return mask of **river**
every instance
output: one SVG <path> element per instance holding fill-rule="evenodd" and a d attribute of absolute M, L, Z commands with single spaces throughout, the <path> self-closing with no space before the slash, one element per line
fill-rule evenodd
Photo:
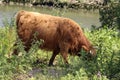
<path fill-rule="evenodd" d="M 42 8 L 44 7 L 31 7 L 27 6 L 13 5 L 0 5 L 0 27 L 4 27 L 4 25 L 5 23 L 3 22 L 9 22 L 10 24 L 12 17 L 13 19 L 17 11 L 21 10 L 25 10 L 38 12 L 47 14 L 51 14 L 52 15 L 65 17 L 70 18 L 74 20 L 76 22 L 83 28 L 90 28 L 92 24 L 93 25 L 94 25 L 98 27 L 100 26 L 99 17 L 99 12 L 97 11 L 91 11 L 81 10 L 65 9 L 58 9 L 60 8 L 55 9 L 57 8 L 47 7 Z"/>

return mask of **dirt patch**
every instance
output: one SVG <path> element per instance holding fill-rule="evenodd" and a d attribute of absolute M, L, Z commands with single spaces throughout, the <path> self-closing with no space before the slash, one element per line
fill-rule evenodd
<path fill-rule="evenodd" d="M 34 78 L 35 78 L 35 80 L 38 80 L 43 79 L 43 80 L 47 78 L 49 79 L 50 77 L 50 80 L 54 79 L 58 79 L 66 74 L 65 70 L 57 67 L 47 67 L 45 68 L 35 68 L 28 72 L 29 73 L 23 74 L 15 74 L 14 78 L 12 79 L 15 80 L 28 80 Z M 36 79 L 36 78 L 37 78 L 38 79 Z"/>
<path fill-rule="evenodd" d="M 64 76 L 66 72 L 60 68 L 53 67 L 49 67 L 45 69 L 38 68 L 34 69 L 29 72 L 29 75 L 32 75 L 34 77 L 38 74 L 40 74 L 54 77 L 58 78 L 59 77 Z"/>

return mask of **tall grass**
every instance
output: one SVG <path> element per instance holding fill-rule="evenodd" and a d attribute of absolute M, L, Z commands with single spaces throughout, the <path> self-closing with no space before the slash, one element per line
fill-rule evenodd
<path fill-rule="evenodd" d="M 6 76 L 7 78 L 8 74 L 12 74 L 11 69 L 14 69 L 14 66 L 10 63 L 9 63 L 7 59 L 9 58 L 9 53 L 11 52 L 11 48 L 13 44 L 15 37 L 14 33 L 15 35 L 15 31 L 13 29 L 9 29 L 9 27 L 3 27 L 5 28 L 0 28 L 0 79 L 3 80 L 1 79 L 6 79 L 5 76 Z M 10 75 L 9 75 L 10 77 L 12 76 Z M 9 77 L 8 78 L 9 80 Z"/>
<path fill-rule="evenodd" d="M 18 56 L 12 55 L 10 55 L 15 47 L 13 47 L 14 42 L 15 44 L 16 38 L 16 31 L 15 26 L 13 27 L 8 26 L 10 25 L 6 25 L 6 27 L 0 28 L 0 80 L 19 80 L 17 79 L 26 80 L 49 80 L 79 80 L 83 79 L 84 80 L 110 80 L 108 79 L 115 80 L 119 80 L 120 78 L 120 39 L 119 32 L 115 29 L 103 28 L 96 30 L 88 31 L 90 30 L 84 30 L 85 34 L 94 45 L 97 46 L 97 56 L 90 61 L 84 59 L 84 56 L 81 56 L 80 58 L 76 56 L 69 56 L 69 60 L 70 64 L 69 65 L 65 65 L 63 61 L 61 56 L 57 56 L 55 60 L 55 66 L 51 67 L 48 67 L 47 65 L 49 60 L 51 56 L 51 52 L 44 51 L 40 50 L 38 50 L 37 44 L 39 44 L 39 41 L 38 43 L 33 45 L 33 46 L 28 53 L 25 52 L 23 46 L 19 40 L 18 44 L 20 44 L 17 46 L 20 51 L 20 54 L 22 54 Z M 82 50 L 81 54 L 85 54 L 84 50 L 83 52 Z"/>

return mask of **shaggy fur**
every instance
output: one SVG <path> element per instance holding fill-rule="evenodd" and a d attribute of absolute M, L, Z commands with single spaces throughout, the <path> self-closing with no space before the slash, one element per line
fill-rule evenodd
<path fill-rule="evenodd" d="M 27 52 L 30 48 L 33 41 L 34 40 L 40 40 L 40 39 L 44 40 L 44 43 L 39 47 L 42 49 L 53 51 L 52 57 L 51 58 L 49 62 L 49 65 L 53 65 L 53 62 L 57 54 L 61 54 L 66 64 L 67 63 L 68 63 L 67 59 L 68 53 L 75 55 L 79 55 L 78 53 L 82 48 L 87 52 L 92 52 L 90 53 L 93 57 L 96 53 L 95 50 L 89 41 L 84 34 L 82 30 L 78 24 L 72 20 L 70 19 L 61 17 L 53 16 L 45 14 L 41 14 L 36 12 L 20 11 L 17 14 L 16 18 L 17 32 L 18 36 L 21 40 L 22 41 L 24 46 L 25 46 L 25 49 Z M 16 50 L 15 49 L 14 54 L 16 54 Z M 36 33 L 36 36 L 33 35 Z"/>

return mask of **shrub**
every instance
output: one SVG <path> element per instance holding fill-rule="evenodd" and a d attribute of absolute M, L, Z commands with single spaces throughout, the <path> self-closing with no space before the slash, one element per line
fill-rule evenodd
<path fill-rule="evenodd" d="M 119 30 L 120 28 L 120 3 L 112 3 L 110 4 L 105 6 L 104 5 L 102 9 L 101 7 L 99 11 L 100 17 L 100 22 L 102 23 L 102 27 L 105 26 L 109 27 L 110 28 L 114 26 L 118 26 Z"/>
<path fill-rule="evenodd" d="M 120 63 L 120 39 L 118 34 L 120 33 L 115 29 L 103 28 L 105 29 L 101 28 L 103 29 L 96 30 L 91 32 L 92 33 L 87 33 L 88 36 L 94 43 L 98 48 L 97 55 L 95 60 L 95 64 L 93 63 L 92 65 L 91 63 L 89 64 L 90 63 L 86 64 L 92 67 L 91 69 L 90 68 L 91 72 L 96 72 L 96 71 L 101 73 L 101 75 L 104 75 L 108 77 L 106 78 L 113 79 L 115 78 L 116 80 L 120 78 L 117 76 L 120 76 L 120 71 L 119 69 L 120 65 L 119 61 Z M 92 68 L 94 70 L 91 70 Z"/>

